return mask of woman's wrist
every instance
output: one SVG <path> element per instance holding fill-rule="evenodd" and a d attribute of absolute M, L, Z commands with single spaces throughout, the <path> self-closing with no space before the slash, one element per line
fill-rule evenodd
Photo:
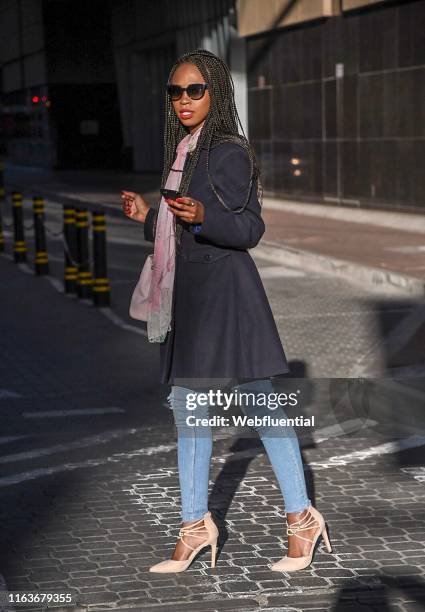
<path fill-rule="evenodd" d="M 148 214 L 151 209 L 151 207 L 147 207 L 142 213 L 140 219 L 139 217 L 139 221 L 144 223 Z"/>

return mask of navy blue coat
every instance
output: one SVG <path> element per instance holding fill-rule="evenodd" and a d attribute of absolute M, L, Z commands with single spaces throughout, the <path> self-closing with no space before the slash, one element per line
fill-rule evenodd
<path fill-rule="evenodd" d="M 186 194 L 203 203 L 205 208 L 204 220 L 200 233 L 190 232 L 190 225 L 184 222 L 179 252 L 176 256 L 176 262 L 171 329 L 164 342 L 160 343 L 160 360 L 161 382 L 196 388 L 195 382 L 216 379 L 247 379 L 264 378 L 289 372 L 289 368 L 269 303 L 255 263 L 247 250 L 257 245 L 265 230 L 257 194 L 257 181 L 253 182 L 249 203 L 242 213 L 234 214 L 224 208 L 209 184 L 206 169 L 207 149 L 203 148 Z M 250 176 L 250 161 L 246 150 L 236 143 L 223 142 L 210 149 L 209 171 L 212 182 L 227 206 L 233 209 L 239 208 L 246 199 Z M 145 220 L 144 235 L 147 240 L 154 241 L 157 211 L 151 208 Z"/>

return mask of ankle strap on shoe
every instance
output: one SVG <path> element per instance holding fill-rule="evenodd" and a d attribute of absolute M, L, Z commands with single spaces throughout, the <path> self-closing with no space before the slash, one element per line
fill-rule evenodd
<path fill-rule="evenodd" d="M 194 537 L 198 537 L 205 538 L 205 532 L 206 527 L 205 524 L 200 524 L 204 522 L 204 517 L 193 523 L 193 524 L 181 527 L 179 531 L 179 537 L 184 545 L 193 550 L 195 549 L 185 542 L 183 538 L 186 534 Z M 204 533 L 198 533 L 203 531 Z"/>
<path fill-rule="evenodd" d="M 297 537 L 306 541 L 312 542 L 314 541 L 297 534 L 300 531 L 305 531 L 311 529 L 316 526 L 319 526 L 317 521 L 312 515 L 309 510 L 306 515 L 300 519 L 289 524 L 286 518 L 287 531 L 287 535 L 293 535 Z M 302 521 L 306 521 L 304 525 Z M 296 524 L 301 523 L 298 525 Z"/>

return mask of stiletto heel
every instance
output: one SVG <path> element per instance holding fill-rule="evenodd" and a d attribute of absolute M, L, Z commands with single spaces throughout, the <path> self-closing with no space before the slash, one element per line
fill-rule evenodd
<path fill-rule="evenodd" d="M 285 556 L 271 567 L 272 571 L 284 571 L 289 572 L 303 569 L 311 564 L 317 539 L 322 535 L 328 552 L 332 552 L 332 548 L 329 539 L 324 519 L 321 513 L 316 510 L 313 506 L 309 506 L 307 514 L 300 520 L 290 524 L 287 523 L 287 535 L 293 535 L 312 544 L 309 555 L 294 557 Z M 312 529 L 317 524 L 317 530 L 312 540 L 298 534 L 299 531 L 304 531 Z"/>
<path fill-rule="evenodd" d="M 211 568 L 215 568 L 216 562 L 217 549 L 217 545 L 216 540 L 215 542 L 211 544 Z"/>
<path fill-rule="evenodd" d="M 332 553 L 332 547 L 330 542 L 328 533 L 327 528 L 326 524 L 322 532 L 322 536 L 324 540 L 326 548 L 329 553 Z"/>
<path fill-rule="evenodd" d="M 203 517 L 190 525 L 182 527 L 179 532 L 179 536 L 183 544 L 190 549 L 192 552 L 187 560 L 166 560 L 156 564 L 149 569 L 150 572 L 158 573 L 179 572 L 185 571 L 191 564 L 194 559 L 199 552 L 206 547 L 211 546 L 211 567 L 215 567 L 217 548 L 217 542 L 219 533 L 209 511 Z M 205 534 L 199 533 L 205 529 L 207 530 L 207 539 L 195 548 L 191 546 L 184 540 L 184 536 L 189 535 L 193 537 L 199 537 L 204 538 Z"/>

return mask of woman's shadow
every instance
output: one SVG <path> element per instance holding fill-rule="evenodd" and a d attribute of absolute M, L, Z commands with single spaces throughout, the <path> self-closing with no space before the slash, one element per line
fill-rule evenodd
<path fill-rule="evenodd" d="M 251 462 L 260 454 L 265 454 L 265 449 L 258 435 L 253 429 L 253 437 L 243 436 L 237 437 L 228 450 L 232 455 L 228 457 L 215 480 L 209 496 L 209 507 L 213 515 L 220 533 L 218 545 L 218 555 L 230 535 L 226 525 L 226 517 L 235 495 L 248 470 Z M 290 387 L 297 386 L 297 382 L 290 379 L 304 379 L 303 390 L 306 407 L 310 404 L 312 393 L 311 387 L 306 376 L 306 370 L 304 362 L 298 361 L 291 361 L 290 366 L 291 370 L 289 374 L 273 379 L 273 386 L 276 392 L 283 391 L 287 393 L 291 391 Z M 304 434 L 300 445 L 308 496 L 315 505 L 315 490 L 313 474 L 304 458 L 302 449 L 314 447 L 315 443 L 313 437 L 308 434 Z M 292 415 L 287 409 L 288 416 L 295 416 L 296 412 Z M 284 510 L 284 502 L 282 497 L 282 510 Z"/>

